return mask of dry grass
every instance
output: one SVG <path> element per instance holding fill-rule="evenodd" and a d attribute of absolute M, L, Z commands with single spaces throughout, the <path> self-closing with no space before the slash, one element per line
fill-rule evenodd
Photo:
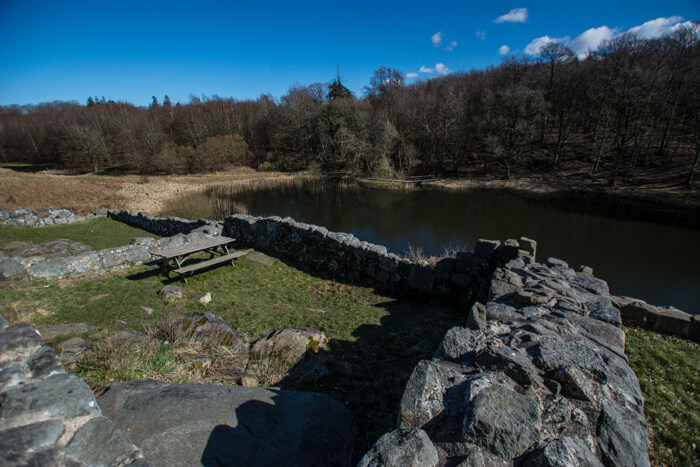
<path fill-rule="evenodd" d="M 19 172 L 0 167 L 0 208 L 39 208 L 51 206 L 63 207 L 84 215 L 102 207 L 154 213 L 160 213 L 168 200 L 204 190 L 211 186 L 226 183 L 249 183 L 255 180 L 278 179 L 292 179 L 298 176 L 271 172 L 258 172 L 246 167 L 238 167 L 224 171 L 200 175 L 166 176 L 111 175 L 87 174 L 78 175 L 60 171 L 43 171 L 35 173 Z"/>
<path fill-rule="evenodd" d="M 90 175 L 76 175 L 32 174 L 15 172 L 7 169 L 0 169 L 0 207 L 11 208 L 39 208 L 51 206 L 56 206 L 68 209 L 83 214 L 87 214 L 103 207 L 111 207 L 118 206 L 121 200 L 117 194 L 121 186 L 121 180 L 113 178 L 101 177 Z"/>
<path fill-rule="evenodd" d="M 403 253 L 403 257 L 415 263 L 426 262 L 430 267 L 435 267 L 440 260 L 447 258 L 456 258 L 457 253 L 465 250 L 462 248 L 454 247 L 451 245 L 442 249 L 444 250 L 438 255 L 429 255 L 425 253 L 422 246 L 414 246 L 409 243 L 408 249 Z"/>

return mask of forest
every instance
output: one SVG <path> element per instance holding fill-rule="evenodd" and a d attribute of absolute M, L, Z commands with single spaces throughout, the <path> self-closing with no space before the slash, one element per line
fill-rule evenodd
<path fill-rule="evenodd" d="M 354 96 L 343 84 L 339 75 L 329 84 L 294 85 L 278 100 L 266 94 L 255 100 L 191 96 L 189 102 L 173 104 L 167 96 L 160 102 L 155 96 L 148 108 L 90 97 L 86 104 L 60 102 L 0 107 L 0 161 L 87 172 L 109 169 L 140 174 L 189 173 L 219 170 L 232 165 L 245 165 L 261 170 L 293 171 L 306 169 L 385 178 L 398 178 L 420 174 L 459 176 L 475 174 L 506 179 L 528 173 L 554 173 L 571 164 L 584 168 L 588 176 L 604 177 L 611 186 L 620 178 L 633 179 L 638 171 L 651 167 L 660 172 L 682 167 L 679 184 L 694 185 L 700 157 L 700 26 L 696 23 L 662 39 L 644 40 L 628 33 L 616 37 L 582 60 L 563 44 L 550 43 L 536 56 L 508 56 L 497 66 L 409 83 L 400 70 L 384 67 L 377 68 L 361 96 Z"/>

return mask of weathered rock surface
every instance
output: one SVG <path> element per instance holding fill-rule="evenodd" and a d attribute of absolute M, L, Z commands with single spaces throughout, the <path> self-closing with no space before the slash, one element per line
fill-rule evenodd
<path fill-rule="evenodd" d="M 104 412 L 133 441 L 138 441 L 148 460 L 159 465 L 348 465 L 353 446 L 353 426 L 351 416 L 346 407 L 327 395 L 260 388 L 190 384 L 177 384 L 152 381 L 133 381 L 110 386 L 98 400 Z"/>
<path fill-rule="evenodd" d="M 12 209 L 0 208 L 0 225 L 21 226 L 34 227 L 38 226 L 67 224 L 86 221 L 98 217 L 105 217 L 107 212 L 106 209 L 101 209 L 86 216 L 79 215 L 68 210 L 55 207 L 47 207 L 34 210 L 21 208 L 17 209 Z"/>
<path fill-rule="evenodd" d="M 315 353 L 327 343 L 327 338 L 322 332 L 308 328 L 286 328 L 274 330 L 261 338 L 253 344 L 250 350 L 249 363 L 246 371 L 265 380 L 274 379 L 275 375 L 283 376 L 286 371 L 304 358 L 307 352 Z"/>
<path fill-rule="evenodd" d="M 103 416 L 92 392 L 85 382 L 74 375 L 67 374 L 51 347 L 41 346 L 38 332 L 26 322 L 0 329 L 0 426 L 0 465 L 51 465 L 96 466 L 125 465 L 133 463 L 145 464 L 141 453 L 112 422 Z"/>
<path fill-rule="evenodd" d="M 427 434 L 423 430 L 415 428 L 400 428 L 382 436 L 365 455 L 361 460 L 357 467 L 434 467 L 438 465 L 439 459 L 437 451 Z"/>
<path fill-rule="evenodd" d="M 178 338 L 185 340 L 193 340 L 206 344 L 223 345 L 231 347 L 238 347 L 243 346 L 246 342 L 245 337 L 222 318 L 211 313 L 205 312 L 201 312 L 190 317 L 182 319 L 178 326 Z"/>
<path fill-rule="evenodd" d="M 607 284 L 586 272 L 577 273 L 563 261 L 550 258 L 547 265 L 532 262 L 524 256 L 517 256 L 495 270 L 490 287 L 490 301 L 484 305 L 475 304 L 470 311 L 466 328 L 452 328 L 446 334 L 432 361 L 420 361 L 409 379 L 400 405 L 399 426 L 423 428 L 439 452 L 440 464 L 481 465 L 648 465 L 647 432 L 643 414 L 643 401 L 638 382 L 624 355 L 624 334 L 620 328 L 620 312 L 611 302 Z M 515 248 L 515 242 L 507 242 L 493 249 Z M 502 256 L 511 257 L 507 250 Z"/>
<path fill-rule="evenodd" d="M 174 285 L 167 285 L 162 287 L 158 293 L 158 295 L 162 300 L 169 301 L 175 300 L 183 297 L 183 293 L 182 289 L 178 286 Z"/>

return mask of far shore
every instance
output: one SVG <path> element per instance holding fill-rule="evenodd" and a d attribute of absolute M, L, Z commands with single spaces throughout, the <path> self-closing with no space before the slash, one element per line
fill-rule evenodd
<path fill-rule="evenodd" d="M 192 175 L 152 175 L 73 174 L 63 171 L 48 170 L 31 173 L 0 167 L 0 208 L 39 208 L 53 206 L 65 208 L 81 214 L 87 214 L 101 208 L 125 209 L 159 214 L 169 200 L 204 190 L 212 186 L 223 184 L 246 183 L 259 180 L 285 180 L 310 176 L 310 172 L 299 172 L 291 173 L 260 171 L 245 167 L 236 167 L 224 171 Z M 611 188 L 602 179 L 586 178 L 577 173 L 558 176 L 526 176 L 509 180 L 480 177 L 468 178 L 439 178 L 423 185 L 454 189 L 494 189 L 515 191 L 534 197 L 561 194 L 593 195 L 598 197 L 633 202 L 667 210 L 674 210 L 700 218 L 700 190 L 679 186 L 619 184 Z"/>

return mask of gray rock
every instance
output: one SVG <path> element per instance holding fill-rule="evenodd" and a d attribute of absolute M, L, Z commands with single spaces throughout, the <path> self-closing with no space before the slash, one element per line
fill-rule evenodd
<path fill-rule="evenodd" d="M 498 303 L 491 301 L 485 306 L 486 316 L 486 321 L 498 321 L 506 323 L 510 322 L 518 318 L 517 309 L 509 305 L 502 303 Z"/>
<path fill-rule="evenodd" d="M 47 420 L 27 425 L 0 431 L 0 452 L 5 453 L 21 453 L 30 450 L 36 450 L 51 445 L 57 441 L 64 431 L 64 426 L 62 422 L 58 420 Z"/>
<path fill-rule="evenodd" d="M 647 427 L 643 419 L 638 413 L 618 405 L 606 399 L 601 399 L 601 414 L 598 421 L 597 434 L 598 443 L 604 460 L 611 465 L 640 466 L 649 466 L 650 464 L 647 452 L 648 434 Z"/>
<path fill-rule="evenodd" d="M 58 348 L 60 349 L 60 358 L 63 365 L 70 371 L 74 371 L 77 364 L 91 348 L 91 344 L 83 338 L 73 338 L 58 344 Z"/>
<path fill-rule="evenodd" d="M 9 258 L 0 258 L 0 280 L 6 280 L 11 279 L 19 277 L 23 275 L 25 271 L 24 267 L 18 262 L 16 260 Z"/>
<path fill-rule="evenodd" d="M 525 251 L 534 258 L 536 257 L 537 246 L 537 242 L 535 240 L 525 237 L 520 237 L 519 242 L 519 248 Z"/>
<path fill-rule="evenodd" d="M 252 373 L 264 380 L 275 379 L 285 373 L 290 368 L 304 358 L 306 354 L 318 352 L 328 342 L 325 334 L 320 331 L 308 328 L 286 328 L 274 330 L 254 343 L 250 350 L 248 372 Z"/>
<path fill-rule="evenodd" d="M 474 330 L 479 330 L 487 328 L 486 308 L 482 303 L 475 302 L 472 306 L 469 312 L 466 324 L 468 328 Z"/>
<path fill-rule="evenodd" d="M 443 399 L 447 381 L 436 362 L 421 360 L 415 368 L 408 381 L 400 403 L 398 426 L 421 428 L 444 411 Z"/>
<path fill-rule="evenodd" d="M 171 285 L 165 285 L 158 293 L 159 297 L 163 300 L 169 301 L 178 299 L 182 298 L 183 294 L 182 290 L 179 286 Z"/>
<path fill-rule="evenodd" d="M 421 294 L 430 294 L 433 290 L 436 276 L 433 268 L 414 265 L 411 268 L 408 283 L 410 288 Z"/>
<path fill-rule="evenodd" d="M 40 335 L 34 327 L 27 323 L 20 323 L 7 327 L 4 331 L 0 332 L 0 352 L 5 352 L 16 349 L 36 347 L 40 345 L 41 341 Z"/>
<path fill-rule="evenodd" d="M 474 353 L 479 351 L 485 347 L 485 337 L 483 333 L 473 331 L 469 329 L 460 327 L 452 327 L 445 335 L 436 354 L 447 360 L 458 361 L 469 356 Z"/>
<path fill-rule="evenodd" d="M 574 366 L 570 367 L 565 367 L 554 373 L 553 377 L 561 386 L 561 393 L 568 397 L 589 401 L 597 400 L 601 393 L 600 387 L 595 381 L 590 378 L 581 370 Z"/>
<path fill-rule="evenodd" d="M 538 451 L 531 460 L 532 465 L 547 467 L 603 467 L 603 464 L 595 456 L 587 446 L 576 436 L 565 436 L 564 438 L 551 440 L 546 446 Z"/>
<path fill-rule="evenodd" d="M 4 330 L 10 326 L 9 322 L 3 317 L 5 316 L 0 315 L 0 332 L 4 331 Z"/>
<path fill-rule="evenodd" d="M 178 384 L 153 381 L 131 381 L 110 386 L 98 400 L 105 414 L 133 441 L 137 441 L 147 459 L 157 465 L 277 465 L 281 463 L 289 465 L 348 465 L 353 447 L 353 427 L 351 415 L 345 406 L 326 395 L 321 394 L 235 386 L 221 386 L 198 384 Z"/>
<path fill-rule="evenodd" d="M 31 371 L 34 378 L 41 378 L 52 373 L 63 373 L 64 371 L 58 358 L 51 347 L 45 346 L 40 349 L 30 357 L 29 357 L 25 363 Z"/>
<path fill-rule="evenodd" d="M 0 392 L 6 388 L 4 387 L 15 386 L 28 379 L 30 375 L 26 375 L 22 365 L 16 362 L 12 362 L 14 363 L 6 364 L 0 371 Z"/>
<path fill-rule="evenodd" d="M 40 326 L 39 330 L 43 339 L 46 341 L 51 341 L 61 336 L 64 336 L 72 334 L 85 334 L 96 328 L 95 326 L 82 323 L 65 323 L 61 324 L 48 326 Z"/>
<path fill-rule="evenodd" d="M 178 338 L 185 340 L 194 340 L 201 343 L 237 347 L 246 342 L 245 337 L 222 318 L 211 313 L 205 312 L 199 312 L 191 317 L 183 318 L 182 322 L 178 325 Z"/>
<path fill-rule="evenodd" d="M 563 269 L 568 269 L 569 267 L 568 263 L 562 260 L 553 257 L 549 257 L 546 261 L 546 265 L 553 268 L 556 267 L 565 268 Z"/>
<path fill-rule="evenodd" d="M 140 453 L 137 448 L 133 445 L 124 433 L 120 430 L 108 419 L 104 417 L 97 417 L 89 420 L 79 428 L 65 448 L 66 454 L 77 461 L 92 466 L 108 466 L 121 465 L 126 461 L 135 459 Z"/>
<path fill-rule="evenodd" d="M 382 436 L 363 457 L 357 467 L 378 467 L 382 466 L 393 467 L 436 467 L 439 461 L 438 452 L 428 436 L 423 430 L 416 428 L 399 428 Z"/>
<path fill-rule="evenodd" d="M 33 278 L 38 279 L 59 278 L 64 277 L 69 274 L 70 270 L 66 264 L 66 260 L 63 258 L 50 258 L 45 261 L 31 266 L 27 269 L 27 273 Z"/>
<path fill-rule="evenodd" d="M 504 346 L 492 345 L 478 353 L 475 359 L 475 363 L 482 369 L 488 371 L 498 371 L 502 372 L 519 384 L 528 386 L 537 385 L 540 381 L 537 371 L 528 358 L 516 350 Z"/>
<path fill-rule="evenodd" d="M 488 451 L 477 446 L 474 446 L 470 451 L 467 456 L 457 467 L 513 467 L 513 462 L 504 461 L 504 460 L 492 454 Z"/>
<path fill-rule="evenodd" d="M 478 239 L 476 244 L 474 248 L 474 254 L 482 258 L 489 258 L 496 250 L 501 244 L 501 242 L 497 240 Z"/>
<path fill-rule="evenodd" d="M 41 380 L 13 388 L 0 394 L 0 403 L 2 418 L 8 418 L 33 413 L 47 412 L 51 416 L 74 417 L 100 414 L 100 410 L 90 389 L 87 384 L 75 375 L 63 374 L 57 374 Z"/>
<path fill-rule="evenodd" d="M 512 459 L 520 455 L 532 445 L 540 441 L 541 421 L 539 405 L 531 398 L 518 393 L 503 385 L 493 385 L 479 392 L 472 400 L 464 416 L 463 433 L 464 440 L 483 447 L 505 459 Z"/>

